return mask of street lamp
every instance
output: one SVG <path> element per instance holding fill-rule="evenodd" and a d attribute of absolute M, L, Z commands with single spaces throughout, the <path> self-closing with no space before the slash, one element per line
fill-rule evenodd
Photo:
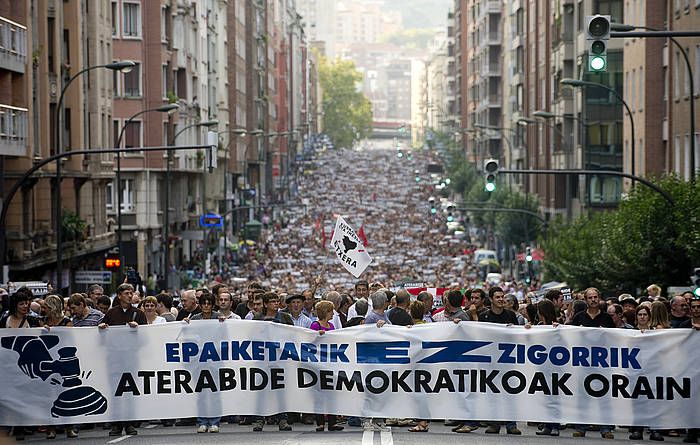
<path fill-rule="evenodd" d="M 56 149 L 56 154 L 62 154 L 63 148 L 61 121 L 63 100 L 66 91 L 69 86 L 76 78 L 89 71 L 100 68 L 104 68 L 115 71 L 120 71 L 126 73 L 130 72 L 135 65 L 135 61 L 125 60 L 107 64 L 91 66 L 84 68 L 71 77 L 62 88 L 57 105 L 54 125 Z M 61 161 L 59 160 L 56 165 L 55 182 L 55 222 L 56 258 L 56 287 L 61 294 L 62 284 L 62 224 L 61 191 Z"/>
<path fill-rule="evenodd" d="M 691 183 L 695 178 L 695 151 L 696 147 L 695 132 L 695 105 L 694 82 L 692 69 L 687 52 L 683 46 L 673 37 L 668 37 L 679 50 L 683 57 L 686 65 L 687 75 L 689 81 L 690 97 L 690 120 L 689 125 L 691 135 L 690 156 L 689 162 L 691 166 L 690 173 L 690 177 Z M 611 31 L 628 32 L 637 29 L 643 29 L 649 31 L 663 31 L 656 28 L 644 26 L 629 25 L 618 23 L 611 23 Z"/>
<path fill-rule="evenodd" d="M 163 239 L 164 243 L 164 271 L 165 289 L 169 289 L 169 257 L 170 253 L 169 244 L 169 212 L 170 204 L 172 157 L 172 152 L 168 150 L 166 158 L 165 190 L 164 209 L 164 235 Z M 179 136 L 185 131 L 194 127 L 207 127 L 207 128 L 216 126 L 220 123 L 214 119 L 210 121 L 205 121 L 185 126 L 174 135 L 170 145 L 174 147 L 177 137 Z"/>
<path fill-rule="evenodd" d="M 117 152 L 116 190 L 117 192 L 117 214 L 118 234 L 117 232 L 118 243 L 119 259 L 123 259 L 122 240 L 122 221 L 121 217 L 122 209 L 121 172 L 121 153 Z M 157 107 L 140 111 L 129 117 L 122 127 L 119 134 L 116 145 L 116 148 L 121 148 L 121 144 L 124 133 L 128 125 L 132 123 L 135 118 L 141 115 L 149 112 L 172 113 L 179 109 L 179 105 L 172 103 Z"/>
<path fill-rule="evenodd" d="M 224 237 L 224 247 L 227 247 L 228 235 L 227 237 L 228 226 L 226 223 L 226 219 L 229 213 L 228 204 L 229 206 L 228 193 L 228 165 L 229 153 L 232 139 L 230 137 L 225 149 L 224 178 L 224 211 L 222 216 Z M 247 130 L 243 128 L 235 128 L 221 131 L 220 130 L 219 135 L 227 133 L 236 136 L 244 136 L 248 134 Z"/>
<path fill-rule="evenodd" d="M 635 140 L 635 131 L 633 115 L 628 105 L 616 90 L 606 85 L 598 83 L 569 78 L 564 78 L 559 82 L 563 85 L 574 87 L 581 87 L 590 86 L 604 89 L 612 93 L 624 106 L 629 116 L 631 128 L 631 175 L 635 177 L 635 159 L 636 155 Z M 634 179 L 632 182 L 632 186 L 634 186 Z"/>

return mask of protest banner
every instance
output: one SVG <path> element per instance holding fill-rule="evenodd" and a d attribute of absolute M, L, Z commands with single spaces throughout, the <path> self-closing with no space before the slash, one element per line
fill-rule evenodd
<path fill-rule="evenodd" d="M 337 219 L 331 242 L 331 247 L 335 253 L 338 259 L 348 272 L 349 272 L 357 279 L 372 261 L 364 246 L 361 239 L 340 215 Z"/>
<path fill-rule="evenodd" d="M 41 425 L 231 415 L 269 415 L 281 412 L 332 413 L 367 417 L 446 418 L 597 424 L 644 425 L 656 428 L 700 427 L 698 387 L 700 370 L 686 352 L 699 350 L 700 336 L 696 331 L 681 329 L 642 332 L 634 330 L 539 326 L 531 329 L 485 323 L 436 323 L 409 328 L 396 326 L 363 326 L 332 331 L 322 336 L 310 330 L 267 322 L 206 320 L 197 322 L 130 327 L 88 328 L 0 329 L 0 371 L 4 382 L 0 406 L 0 425 Z"/>

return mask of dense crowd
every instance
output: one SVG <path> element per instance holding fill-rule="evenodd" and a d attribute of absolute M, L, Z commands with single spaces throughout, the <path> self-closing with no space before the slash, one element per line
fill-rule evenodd
<path fill-rule="evenodd" d="M 414 297 L 405 289 L 389 290 L 383 283 L 358 280 L 352 288 L 342 291 L 330 290 L 320 295 L 314 286 L 299 293 L 283 294 L 275 289 L 267 288 L 257 281 L 248 282 L 242 295 L 233 294 L 227 285 L 218 283 L 209 288 L 190 289 L 182 292 L 177 303 L 168 293 L 143 297 L 128 283 L 121 284 L 113 301 L 106 297 L 101 286 L 93 285 L 86 294 L 76 293 L 65 299 L 53 294 L 37 299 L 26 286 L 8 296 L 4 288 L 0 292 L 8 307 L 0 319 L 0 328 L 57 327 L 94 327 L 100 329 L 124 325 L 137 326 L 174 322 L 195 323 L 199 320 L 214 319 L 224 322 L 232 319 L 280 323 L 318 331 L 321 335 L 328 331 L 362 325 L 369 330 L 389 324 L 409 327 L 416 324 L 450 322 L 485 322 L 509 325 L 554 325 L 562 324 L 611 329 L 636 329 L 643 330 L 700 328 L 700 299 L 690 292 L 667 299 L 661 296 L 658 286 L 650 286 L 646 295 L 636 299 L 626 294 L 602 300 L 597 289 L 589 288 L 568 298 L 558 289 L 548 290 L 540 301 L 533 302 L 534 294 L 526 295 L 523 303 L 498 285 L 488 289 L 455 287 L 443 295 L 441 305 L 434 305 L 434 295 L 424 291 Z M 317 431 L 332 431 L 342 430 L 341 419 L 335 415 L 294 416 L 288 412 L 267 418 L 254 416 L 240 418 L 240 424 L 252 424 L 253 431 L 262 431 L 265 423 L 276 423 L 281 431 L 290 431 L 292 417 L 307 422 L 316 421 Z M 364 428 L 382 430 L 386 425 L 408 426 L 410 432 L 423 432 L 429 429 L 429 419 L 365 419 Z M 475 420 L 448 420 L 455 433 L 468 433 L 479 429 L 483 424 Z M 137 435 L 136 422 L 119 422 L 111 425 L 109 435 Z M 219 432 L 221 418 L 196 418 L 197 432 Z M 522 434 L 514 421 L 486 424 L 485 433 L 498 433 L 504 424 L 507 434 Z M 541 424 L 540 435 L 558 435 L 562 425 Z M 602 438 L 613 439 L 613 425 L 598 425 Z M 650 430 L 650 440 L 663 440 L 663 434 L 676 434 L 680 432 Z M 630 427 L 630 440 L 642 439 L 643 426 Z M 697 430 L 688 430 L 683 441 L 689 443 L 697 442 Z M 587 425 L 574 425 L 573 437 L 584 437 Z M 78 437 L 78 426 L 65 425 L 66 437 Z M 46 438 L 56 438 L 56 427 L 47 427 Z M 361 426 L 361 419 L 347 418 L 347 425 Z M 22 439 L 25 429 L 15 428 L 15 438 Z M 173 420 L 164 420 L 163 425 L 173 425 Z M 188 419 L 181 419 L 179 424 L 187 424 Z"/>
<path fill-rule="evenodd" d="M 659 287 L 651 284 L 643 296 L 624 294 L 604 299 L 595 287 L 572 293 L 539 289 L 536 281 L 527 284 L 513 280 L 497 283 L 485 283 L 468 252 L 480 245 L 478 232 L 459 234 L 446 228 L 444 217 L 431 214 L 428 203 L 441 179 L 427 174 L 426 165 L 435 162 L 427 153 L 419 152 L 410 157 L 397 158 L 396 153 L 388 150 L 344 151 L 325 150 L 307 162 L 299 185 L 303 205 L 265 220 L 265 228 L 257 242 L 242 242 L 234 260 L 208 278 L 202 274 L 202 268 L 194 268 L 205 284 L 197 288 L 172 289 L 156 293 L 152 287 L 124 281 L 110 297 L 99 284 L 90 286 L 85 293 L 75 293 L 65 298 L 54 294 L 36 298 L 26 286 L 10 294 L 0 287 L 3 306 L 0 328 L 59 327 L 92 327 L 102 329 L 127 324 L 133 327 L 165 323 L 193 323 L 208 319 L 282 323 L 320 332 L 363 325 L 372 330 L 387 324 L 406 326 L 427 323 L 489 322 L 510 325 L 571 325 L 612 329 L 635 329 L 700 328 L 700 299 L 688 293 L 663 297 Z M 282 431 L 291 430 L 293 422 L 316 423 L 316 431 L 344 429 L 343 424 L 381 430 L 387 425 L 407 426 L 411 432 L 428 432 L 430 419 L 363 419 L 316 414 L 280 413 L 272 417 L 248 416 L 217 418 L 178 419 L 178 424 L 196 426 L 197 432 L 219 432 L 221 420 L 251 425 L 254 431 L 262 431 L 265 424 L 274 423 Z M 364 273 L 368 280 L 353 280 L 332 255 L 329 244 L 337 215 L 341 215 L 357 230 L 362 229 L 373 262 Z M 508 434 L 521 434 L 515 421 L 486 424 L 475 419 L 441 419 L 457 433 L 469 433 L 485 427 L 485 433 L 498 433 L 503 425 Z M 109 436 L 137 435 L 137 421 L 110 424 Z M 408 282 L 450 289 L 439 296 L 424 291 L 413 295 L 402 285 Z M 650 430 L 650 439 L 663 440 L 664 435 L 685 434 L 684 442 L 697 443 L 697 429 L 684 432 Z M 537 435 L 558 435 L 564 424 L 543 424 Z M 595 427 L 605 439 L 613 439 L 613 425 L 599 425 Z M 573 437 L 583 437 L 589 429 L 587 425 L 573 425 Z M 645 426 L 630 427 L 630 439 L 640 439 Z M 67 437 L 78 437 L 78 426 L 64 425 Z M 56 438 L 56 427 L 46 427 L 46 438 Z M 14 428 L 15 438 L 22 439 L 25 428 Z M 176 420 L 164 419 L 163 425 L 172 425 Z"/>

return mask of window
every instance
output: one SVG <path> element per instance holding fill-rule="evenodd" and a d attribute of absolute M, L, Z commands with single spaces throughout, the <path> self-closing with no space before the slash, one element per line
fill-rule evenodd
<path fill-rule="evenodd" d="M 161 6 L 160 28 L 161 38 L 161 42 L 167 42 L 167 12 L 168 10 L 166 6 Z"/>
<path fill-rule="evenodd" d="M 142 128 L 141 121 L 134 120 L 129 123 L 124 130 L 124 134 L 123 138 L 124 142 L 124 148 L 130 148 L 141 147 L 141 140 Z"/>
<path fill-rule="evenodd" d="M 680 136 L 676 135 L 674 139 L 674 145 L 673 149 L 674 151 L 673 155 L 674 167 L 674 172 L 680 175 L 681 165 L 681 155 L 680 140 Z"/>
<path fill-rule="evenodd" d="M 129 212 L 135 210 L 134 189 L 134 179 L 121 179 L 121 188 L 122 198 L 121 207 L 122 211 Z"/>
<path fill-rule="evenodd" d="M 111 4 L 111 18 L 112 34 L 113 38 L 118 36 L 119 25 L 118 8 L 118 4 L 116 1 L 112 1 Z"/>
<path fill-rule="evenodd" d="M 685 180 L 689 180 L 691 171 L 690 160 L 690 135 L 685 133 L 684 140 L 684 144 L 683 165 L 684 167 L 683 176 Z"/>
<path fill-rule="evenodd" d="M 624 23 L 623 10 L 623 2 L 620 0 L 595 0 L 593 7 L 593 14 L 610 15 L 612 22 Z"/>
<path fill-rule="evenodd" d="M 140 37 L 141 20 L 140 13 L 140 3 L 125 3 L 123 5 L 123 37 Z"/>
<path fill-rule="evenodd" d="M 123 74 L 123 95 L 126 97 L 141 97 L 141 83 L 140 64 L 136 62 L 136 64 L 129 73 Z"/>
<path fill-rule="evenodd" d="M 113 204 L 114 200 L 114 197 L 113 182 L 109 182 L 106 186 L 105 189 L 105 201 L 107 210 L 109 211 L 113 210 L 114 206 Z"/>
<path fill-rule="evenodd" d="M 680 58 L 680 54 L 677 52 L 675 52 L 675 65 L 673 82 L 674 84 L 674 99 L 678 99 L 680 95 L 680 71 L 681 67 Z"/>
<path fill-rule="evenodd" d="M 162 65 L 162 96 L 164 99 L 167 98 L 168 84 L 167 85 L 168 71 L 168 65 L 166 64 L 167 65 Z"/>

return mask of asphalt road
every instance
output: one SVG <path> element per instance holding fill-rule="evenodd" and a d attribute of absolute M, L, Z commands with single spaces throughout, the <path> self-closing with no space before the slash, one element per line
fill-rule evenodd
<path fill-rule="evenodd" d="M 316 433 L 313 425 L 303 425 L 295 424 L 293 432 L 279 432 L 275 425 L 266 425 L 263 433 L 253 433 L 250 426 L 222 424 L 221 432 L 217 434 L 197 434 L 194 427 L 163 427 L 159 425 L 147 425 L 140 428 L 137 436 L 108 437 L 108 431 L 100 429 L 82 431 L 78 439 L 67 439 L 59 435 L 56 440 L 48 442 L 42 432 L 26 437 L 24 443 L 49 443 L 57 445 L 78 444 L 82 445 L 101 444 L 139 445 L 202 444 L 227 444 L 248 445 L 256 444 L 307 445 L 391 445 L 395 444 L 418 445 L 434 444 L 447 445 L 457 444 L 502 445 L 506 440 L 509 445 L 560 445 L 597 445 L 618 443 L 623 442 L 630 445 L 641 443 L 659 443 L 648 441 L 630 441 L 626 429 L 615 429 L 615 440 L 603 440 L 597 432 L 588 432 L 586 438 L 571 438 L 572 429 L 562 430 L 560 437 L 541 437 L 535 435 L 536 428 L 521 424 L 517 425 L 523 432 L 522 436 L 506 436 L 504 430 L 498 435 L 484 435 L 484 427 L 470 434 L 459 434 L 453 433 L 441 423 L 433 422 L 428 433 L 410 433 L 404 428 L 393 427 L 387 432 L 370 432 L 358 427 L 347 427 L 343 432 L 332 432 Z M 682 443 L 680 438 L 665 437 L 665 443 Z"/>

